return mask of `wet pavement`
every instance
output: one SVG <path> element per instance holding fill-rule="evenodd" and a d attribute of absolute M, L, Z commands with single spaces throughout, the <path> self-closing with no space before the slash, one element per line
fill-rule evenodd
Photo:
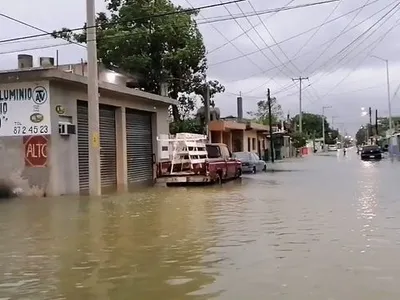
<path fill-rule="evenodd" d="M 102 199 L 76 198 L 54 198 L 18 200 L 0 203 L 0 299 L 172 299 L 305 299 L 309 300 L 334 299 L 400 299 L 400 262 L 397 257 L 400 250 L 400 199 L 397 188 L 400 163 L 386 159 L 379 162 L 361 162 L 355 153 L 351 151 L 345 159 L 342 155 L 317 156 L 275 164 L 282 172 L 259 173 L 222 186 L 186 188 L 155 188 L 121 196 L 109 196 Z"/>

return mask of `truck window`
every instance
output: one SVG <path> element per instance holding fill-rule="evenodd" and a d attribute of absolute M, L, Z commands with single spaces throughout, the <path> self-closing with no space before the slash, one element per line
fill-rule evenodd
<path fill-rule="evenodd" d="M 220 150 L 219 146 L 213 145 L 208 145 L 207 144 L 206 149 L 208 153 L 208 158 L 220 158 L 221 156 Z"/>
<path fill-rule="evenodd" d="M 220 146 L 220 150 L 222 158 L 230 158 L 231 156 L 230 152 L 226 146 Z"/>

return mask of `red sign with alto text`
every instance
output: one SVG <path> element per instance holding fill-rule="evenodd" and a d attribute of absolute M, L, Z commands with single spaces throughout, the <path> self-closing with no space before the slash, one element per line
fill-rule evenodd
<path fill-rule="evenodd" d="M 48 141 L 45 136 L 23 136 L 24 143 L 25 161 L 25 166 L 32 167 L 47 167 L 47 149 Z"/>

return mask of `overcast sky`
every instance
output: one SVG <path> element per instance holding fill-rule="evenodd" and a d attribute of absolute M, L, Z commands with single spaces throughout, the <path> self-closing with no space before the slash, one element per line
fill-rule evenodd
<path fill-rule="evenodd" d="M 387 116 L 388 110 L 385 62 L 371 56 L 378 56 L 389 60 L 391 91 L 392 97 L 400 83 L 399 40 L 400 26 L 396 26 L 400 15 L 397 7 L 390 12 L 398 1 L 384 0 L 342 0 L 337 2 L 287 11 L 199 25 L 208 51 L 209 77 L 220 80 L 226 87 L 226 93 L 216 96 L 216 103 L 221 109 L 223 116 L 236 114 L 236 97 L 242 91 L 245 112 L 254 110 L 259 99 L 265 98 L 266 88 L 270 87 L 272 95 L 277 97 L 286 114 L 295 115 L 299 110 L 299 85 L 292 82 L 292 77 L 310 77 L 303 82 L 303 111 L 321 113 L 323 106 L 333 106 L 325 111 L 329 122 L 334 115 L 336 127 L 343 127 L 353 134 L 361 124 L 367 122 L 366 117 L 361 117 L 361 107 L 378 109 L 381 116 Z M 82 26 L 85 20 L 85 1 L 79 0 L 60 1 L 42 0 L 13 0 L 2 3 L 0 12 L 48 31 L 65 27 L 73 28 Z M 57 48 L 59 52 L 60 63 L 75 63 L 85 56 L 85 49 L 75 45 L 67 45 L 38 50 L 29 50 L 36 47 L 65 44 L 65 41 L 43 38 L 0 44 L 0 69 L 15 69 L 17 65 L 17 53 L 28 53 L 36 56 L 54 56 Z M 290 0 L 251 0 L 216 8 L 202 10 L 197 19 L 201 23 L 206 18 L 235 15 L 243 13 L 247 15 L 255 11 L 262 11 L 285 6 Z M 0 40 L 40 33 L 35 30 L 0 17 Z M 220 2 L 220 0 L 173 0 L 174 3 L 187 7 L 196 7 Z M 400 115 L 400 97 L 392 98 L 392 115 Z M 322 0 L 294 0 L 289 6 L 318 2 Z M 96 0 L 97 11 L 105 11 L 105 5 L 103 0 Z"/>

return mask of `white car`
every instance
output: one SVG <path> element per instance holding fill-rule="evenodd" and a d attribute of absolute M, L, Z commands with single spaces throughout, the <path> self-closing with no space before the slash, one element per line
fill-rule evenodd
<path fill-rule="evenodd" d="M 328 145 L 328 151 L 337 151 L 338 149 L 336 145 Z"/>

